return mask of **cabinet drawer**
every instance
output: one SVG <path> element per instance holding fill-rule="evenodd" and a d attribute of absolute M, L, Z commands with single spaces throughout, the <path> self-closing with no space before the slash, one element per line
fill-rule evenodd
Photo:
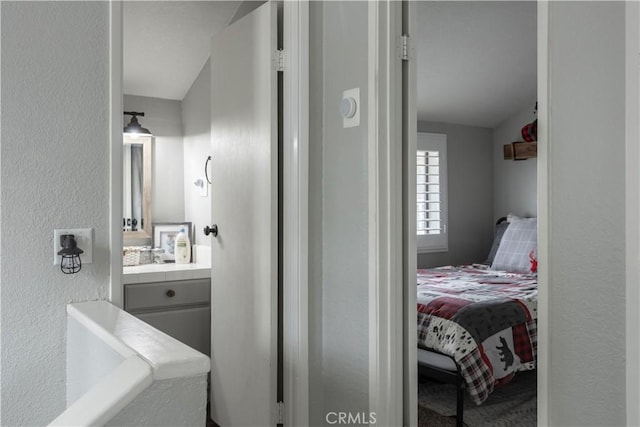
<path fill-rule="evenodd" d="M 166 307 L 179 305 L 198 304 L 208 304 L 210 300 L 210 279 L 198 279 L 194 280 L 133 284 L 125 285 L 125 310 L 129 311 L 136 310 Z"/>
<path fill-rule="evenodd" d="M 148 312 L 137 314 L 135 316 L 156 328 L 166 333 L 176 339 L 206 355 L 210 355 L 210 311 L 209 307 L 196 307 L 192 308 L 178 309 L 162 311 Z"/>

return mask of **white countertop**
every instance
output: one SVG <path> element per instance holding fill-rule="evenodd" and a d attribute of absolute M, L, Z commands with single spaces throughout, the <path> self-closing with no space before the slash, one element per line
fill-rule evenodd
<path fill-rule="evenodd" d="M 156 282 L 210 278 L 211 273 L 211 268 L 209 263 L 191 263 L 187 264 L 167 263 L 162 264 L 148 264 L 133 266 L 123 267 L 123 284 L 130 284 Z"/>

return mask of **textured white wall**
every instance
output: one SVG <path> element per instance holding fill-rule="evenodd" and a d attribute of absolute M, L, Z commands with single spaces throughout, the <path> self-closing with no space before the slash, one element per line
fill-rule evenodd
<path fill-rule="evenodd" d="M 101 338 L 72 316 L 67 316 L 66 358 L 66 371 L 67 375 L 66 384 L 66 403 L 67 407 L 71 405 L 100 381 L 115 370 L 126 358 L 117 352 Z"/>
<path fill-rule="evenodd" d="M 191 221 L 195 228 L 195 244 L 211 246 L 211 237 L 204 236 L 202 229 L 211 222 L 211 210 L 210 185 L 205 183 L 209 188 L 207 197 L 200 197 L 198 188 L 192 184 L 198 179 L 204 176 L 204 167 L 206 159 L 210 153 L 210 133 L 211 121 L 210 110 L 211 94 L 210 85 L 211 75 L 210 60 L 208 60 L 182 101 L 182 111 L 184 150 L 184 191 L 185 221 Z"/>
<path fill-rule="evenodd" d="M 155 381 L 111 420 L 106 424 L 110 426 L 205 426 L 207 375 L 195 376 Z M 71 405 L 99 382 L 111 374 L 126 359 L 121 354 L 72 316 L 68 316 L 67 363 L 67 406 Z"/>
<path fill-rule="evenodd" d="M 184 221 L 184 178 L 182 124 L 182 108 L 181 101 L 138 96 L 125 95 L 123 100 L 124 106 L 124 111 L 136 111 L 145 113 L 145 117 L 139 117 L 139 122 L 154 134 L 153 160 L 152 222 L 177 222 Z M 129 122 L 131 116 L 124 116 L 125 124 Z"/>
<path fill-rule="evenodd" d="M 488 255 L 492 243 L 494 218 L 493 213 L 493 186 L 492 129 L 435 122 L 418 122 L 418 132 L 447 133 L 448 182 L 448 194 L 449 208 L 448 212 L 449 250 L 446 252 L 418 254 L 417 268 L 426 268 L 445 265 L 455 265 L 484 261 Z"/>
<path fill-rule="evenodd" d="M 511 213 L 521 216 L 537 216 L 537 158 L 520 161 L 504 160 L 503 145 L 522 140 L 521 129 L 525 124 L 530 123 L 535 119 L 534 109 L 536 100 L 533 99 L 494 129 L 493 140 L 493 182 L 494 190 L 493 217 L 498 218 Z"/>
<path fill-rule="evenodd" d="M 171 427 L 175 426 L 184 427 L 201 427 L 206 425 L 206 400 L 207 374 L 197 376 L 156 381 L 146 389 L 108 423 L 107 426 L 122 426 L 153 427 L 164 426 Z"/>
<path fill-rule="evenodd" d="M 1 315 L 2 319 L 2 378 L 1 401 L 3 426 L 44 425 L 65 409 L 65 357 L 66 303 L 72 301 L 106 299 L 109 285 L 109 115 L 108 2 L 2 2 L 1 48 L 2 144 L 0 149 L 2 190 L 0 198 L 3 208 L 0 224 L 2 256 L 0 270 L 2 285 Z M 65 275 L 52 263 L 53 229 L 65 227 L 94 228 L 93 264 L 84 265 L 79 275 Z"/>
<path fill-rule="evenodd" d="M 548 270 L 549 332 L 549 425 L 625 425 L 625 236 L 624 231 L 625 197 L 625 29 L 624 2 L 549 2 L 549 31 L 551 43 L 549 54 L 550 113 L 548 154 L 549 258 Z"/>

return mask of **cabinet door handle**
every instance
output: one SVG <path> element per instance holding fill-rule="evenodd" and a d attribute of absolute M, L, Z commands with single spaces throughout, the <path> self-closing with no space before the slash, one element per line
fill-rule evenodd
<path fill-rule="evenodd" d="M 175 291 L 171 289 L 166 292 L 167 297 L 171 297 L 170 298 L 175 296 Z"/>

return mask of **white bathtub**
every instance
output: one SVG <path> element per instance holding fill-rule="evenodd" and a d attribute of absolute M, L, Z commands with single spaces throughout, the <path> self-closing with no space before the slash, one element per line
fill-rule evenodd
<path fill-rule="evenodd" d="M 206 414 L 206 375 L 211 367 L 209 358 L 105 301 L 96 301 L 67 305 L 67 409 L 51 422 L 49 426 L 105 426 L 109 425 L 204 426 Z"/>

